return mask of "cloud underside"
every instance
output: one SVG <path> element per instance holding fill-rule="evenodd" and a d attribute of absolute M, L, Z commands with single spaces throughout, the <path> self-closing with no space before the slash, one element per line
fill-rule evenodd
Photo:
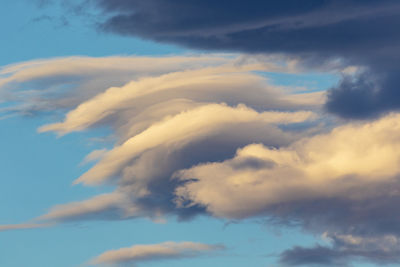
<path fill-rule="evenodd" d="M 348 64 L 364 66 L 364 71 L 354 80 L 346 76 L 339 85 L 331 90 L 326 103 L 326 110 L 346 118 L 368 118 L 375 117 L 400 108 L 398 84 L 399 60 L 400 35 L 397 29 L 400 25 L 400 3 L 395 0 L 346 1 L 324 0 L 315 0 L 305 4 L 296 0 L 274 1 L 215 1 L 211 0 L 199 1 L 175 1 L 153 0 L 146 1 L 94 0 L 95 5 L 101 12 L 99 27 L 105 31 L 125 35 L 137 36 L 161 42 L 172 43 L 194 48 L 222 51 L 236 51 L 250 53 L 282 53 L 302 58 L 312 65 L 322 65 L 326 59 L 340 58 Z"/>
<path fill-rule="evenodd" d="M 90 186 L 112 185 L 115 191 L 85 200 L 53 206 L 46 214 L 36 218 L 35 222 L 50 224 L 89 220 L 117 220 L 145 217 L 157 220 L 172 214 L 182 219 L 188 219 L 200 214 L 235 220 L 258 217 L 267 218 L 269 222 L 286 225 L 297 224 L 313 234 L 321 235 L 330 243 L 327 247 L 304 248 L 296 247 L 283 253 L 280 259 L 283 264 L 298 265 L 318 262 L 312 254 L 319 250 L 323 251 L 320 262 L 343 263 L 361 259 L 385 263 L 399 261 L 399 218 L 394 211 L 398 205 L 400 189 L 398 185 L 400 152 L 400 115 L 394 112 L 373 121 L 351 122 L 339 125 L 320 110 L 324 102 L 324 93 L 298 93 L 299 88 L 272 86 L 262 72 L 275 71 L 291 73 L 299 71 L 293 62 L 286 62 L 278 57 L 258 59 L 251 56 L 211 55 L 206 57 L 198 56 L 151 58 L 142 57 L 112 58 L 65 58 L 28 62 L 6 67 L 0 70 L 0 92 L 10 104 L 1 110 L 5 115 L 67 112 L 60 121 L 39 127 L 39 132 L 54 132 L 61 135 L 102 127 L 113 129 L 115 142 L 110 149 L 101 148 L 91 153 L 82 161 L 93 165 L 74 182 Z M 138 247 L 102 254 L 97 260 L 106 263 L 105 259 L 121 253 L 123 259 L 135 261 Z M 173 244 L 173 257 L 187 254 Z M 34 228 L 35 224 L 27 224 L 17 228 Z M 169 244 L 160 248 L 170 250 Z M 2 226 L 3 231 L 13 226 Z"/>
<path fill-rule="evenodd" d="M 225 248 L 221 245 L 212 245 L 190 242 L 164 242 L 164 243 L 145 245 L 136 245 L 132 247 L 109 251 L 105 252 L 94 259 L 90 263 L 97 266 L 100 265 L 113 265 L 125 263 L 129 263 L 132 266 L 136 266 L 137 263 L 150 261 L 167 260 L 178 259 L 192 257 L 197 257 L 211 253 Z"/>

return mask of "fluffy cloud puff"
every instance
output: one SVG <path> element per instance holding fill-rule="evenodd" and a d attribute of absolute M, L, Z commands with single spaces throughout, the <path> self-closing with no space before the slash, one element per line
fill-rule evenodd
<path fill-rule="evenodd" d="M 400 171 L 400 139 L 397 134 L 400 130 L 400 116 L 396 114 L 388 116 L 378 121 L 362 124 L 351 124 L 335 128 L 330 134 L 318 135 L 300 140 L 287 147 L 277 149 L 258 144 L 249 145 L 239 150 L 234 158 L 223 162 L 201 164 L 190 169 L 181 171 L 178 175 L 181 179 L 198 179 L 178 189 L 178 194 L 206 206 L 210 212 L 223 217 L 239 218 L 256 214 L 271 205 L 278 203 L 318 197 L 346 196 L 351 187 L 359 186 L 363 183 L 383 182 L 393 179 Z M 346 197 L 363 198 L 363 195 L 358 194 Z M 228 194 L 231 198 L 220 198 Z"/>
<path fill-rule="evenodd" d="M 295 222 L 312 232 L 319 234 L 324 233 L 334 247 L 295 248 L 282 254 L 281 261 L 286 264 L 301 265 L 317 264 L 337 266 L 338 262 L 342 264 L 349 260 L 360 259 L 383 263 L 400 261 L 398 240 L 400 233 L 399 223 L 400 217 L 392 213 L 400 203 L 399 185 L 400 139 L 398 135 L 400 128 L 400 114 L 391 114 L 376 121 L 365 123 L 351 123 L 336 128 L 329 133 L 317 135 L 299 140 L 286 147 L 276 148 L 267 147 L 261 144 L 252 144 L 238 150 L 235 157 L 226 161 L 202 164 L 177 172 L 175 177 L 189 181 L 176 189 L 176 200 L 179 205 L 199 205 L 218 217 L 238 219 L 257 216 L 267 216 L 272 221 L 285 224 Z"/>

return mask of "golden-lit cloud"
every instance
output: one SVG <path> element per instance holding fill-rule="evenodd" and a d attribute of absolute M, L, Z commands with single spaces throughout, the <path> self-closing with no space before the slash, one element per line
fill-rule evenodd
<path fill-rule="evenodd" d="M 325 92 L 307 92 L 306 88 L 293 88 L 274 85 L 265 77 L 265 72 L 278 71 L 293 73 L 299 70 L 296 62 L 270 62 L 267 58 L 227 55 L 160 57 L 63 58 L 28 62 L 5 67 L 0 72 L 0 93 L 5 101 L 0 113 L 7 115 L 46 113 L 57 114 L 57 120 L 40 127 L 38 132 L 53 132 L 60 136 L 79 131 L 89 131 L 97 127 L 105 127 L 111 131 L 111 142 L 101 143 L 83 159 L 81 164 L 91 164 L 80 177 L 70 177 L 73 183 L 94 186 L 107 185 L 110 191 L 87 199 L 53 206 L 44 214 L 25 224 L 7 225 L 0 226 L 0 230 L 26 229 L 50 226 L 59 223 L 94 220 L 123 220 L 143 217 L 162 222 L 169 214 L 184 220 L 203 213 L 230 220 L 259 217 L 283 224 L 298 223 L 305 229 L 319 235 L 323 233 L 332 247 L 295 248 L 281 254 L 281 263 L 289 263 L 296 259 L 298 253 L 325 253 L 329 255 L 369 257 L 378 253 L 384 260 L 392 258 L 400 249 L 386 249 L 398 240 L 400 216 L 393 214 L 392 209 L 400 204 L 399 168 L 400 156 L 400 115 L 395 112 L 371 121 L 339 121 L 322 112 Z M 94 262 L 104 264 L 144 259 L 191 256 L 198 249 L 191 247 L 187 251 L 179 244 L 158 244 L 154 253 L 143 252 L 153 248 L 137 246 L 101 254 Z M 341 70 L 347 73 L 355 70 Z"/>
<path fill-rule="evenodd" d="M 149 261 L 156 261 L 172 259 L 177 259 L 191 257 L 196 257 L 209 254 L 212 252 L 224 249 L 224 245 L 213 245 L 191 242 L 164 242 L 164 243 L 144 245 L 137 245 L 127 248 L 122 248 L 117 250 L 113 250 L 105 252 L 91 261 L 91 265 L 111 265 L 127 263 L 135 265 L 137 263 Z"/>
<path fill-rule="evenodd" d="M 182 200 L 205 206 L 209 212 L 219 217 L 240 218 L 257 215 L 272 206 L 277 204 L 316 198 L 342 197 L 360 199 L 376 194 L 385 194 L 386 192 L 369 192 L 364 196 L 362 192 L 352 189 L 373 183 L 383 183 L 392 180 L 400 174 L 400 139 L 398 134 L 400 130 L 400 114 L 391 114 L 378 120 L 371 122 L 350 123 L 336 128 L 328 133 L 301 139 L 286 147 L 276 148 L 267 147 L 261 144 L 252 144 L 238 150 L 234 158 L 221 162 L 200 164 L 189 169 L 178 172 L 177 176 L 181 179 L 197 179 L 177 189 L 177 194 Z"/>
<path fill-rule="evenodd" d="M 260 72 L 273 71 L 298 72 L 297 61 L 285 61 L 277 56 L 260 58 L 248 56 L 218 55 L 202 56 L 191 55 L 164 57 L 115 57 L 101 58 L 73 57 L 34 61 L 7 66 L 1 70 L 0 91 L 15 100 L 16 106 L 7 107 L 2 111 L 26 113 L 55 110 L 66 110 L 64 120 L 39 127 L 39 132 L 51 131 L 61 135 L 105 125 L 113 130 L 116 142 L 112 148 L 98 148 L 83 159 L 82 164 L 93 163 L 92 167 L 74 182 L 89 185 L 110 184 L 116 187 L 114 192 L 89 199 L 55 206 L 36 220 L 55 222 L 86 219 L 146 217 L 156 219 L 164 213 L 175 212 L 174 193 L 179 182 L 171 177 L 175 172 L 201 163 L 226 158 L 232 155 L 237 148 L 255 142 L 259 142 L 274 146 L 287 145 L 307 133 L 309 128 L 303 126 L 296 130 L 297 124 L 308 124 L 317 118 L 315 112 L 323 102 L 323 93 L 297 93 L 298 88 L 294 89 L 272 85 Z M 161 206 L 148 204 L 159 203 L 157 195 L 165 199 Z M 293 127 L 293 130 L 281 130 L 282 125 Z"/>
<path fill-rule="evenodd" d="M 156 77 L 145 78 L 131 82 L 122 87 L 113 87 L 81 104 L 75 109 L 68 113 L 64 122 L 47 125 L 40 128 L 40 131 L 55 131 L 62 134 L 85 129 L 127 109 L 134 115 L 144 109 L 158 103 L 176 99 L 189 99 L 196 102 L 225 102 L 233 104 L 243 103 L 252 107 L 273 109 L 292 108 L 301 103 L 282 94 L 277 88 L 269 87 L 265 87 L 265 79 L 259 76 L 246 72 L 242 72 L 241 67 L 218 67 L 216 68 L 206 68 L 198 70 L 177 72 L 171 73 Z M 253 94 L 250 94 L 242 88 L 252 88 Z"/>
<path fill-rule="evenodd" d="M 313 120 L 319 118 L 315 113 L 323 102 L 323 93 L 297 93 L 298 89 L 272 85 L 262 72 L 275 71 L 293 73 L 299 71 L 298 61 L 276 57 L 261 57 L 214 54 L 207 56 L 196 55 L 161 57 L 109 57 L 105 58 L 71 57 L 32 61 L 4 67 L 0 72 L 0 90 L 14 105 L 3 108 L 3 112 L 27 113 L 53 110 L 66 112 L 65 118 L 58 122 L 48 124 L 39 128 L 39 132 L 51 131 L 61 135 L 107 125 L 113 131 L 115 143 L 112 148 L 97 148 L 84 159 L 81 164 L 92 163 L 92 167 L 74 181 L 88 185 L 110 184 L 115 187 L 114 192 L 93 197 L 89 199 L 55 206 L 35 220 L 41 222 L 57 222 L 92 219 L 121 219 L 145 216 L 156 220 L 165 213 L 178 213 L 180 217 L 190 216 L 198 211 L 177 211 L 175 205 L 175 190 L 181 182 L 172 178 L 175 172 L 201 163 L 225 159 L 233 155 L 237 148 L 256 142 L 278 147 L 288 145 L 308 133 Z M 293 129 L 285 130 L 280 128 L 284 125 Z"/>
<path fill-rule="evenodd" d="M 79 178 L 76 182 L 82 182 L 88 184 L 98 184 L 105 180 L 113 177 L 135 158 L 150 149 L 161 146 L 166 146 L 172 149 L 180 149 L 189 143 L 199 139 L 203 139 L 232 125 L 238 125 L 254 122 L 258 124 L 286 124 L 303 122 L 311 118 L 313 114 L 309 112 L 296 112 L 292 113 L 274 112 L 268 112 L 258 113 L 254 110 L 250 109 L 243 105 L 232 107 L 222 104 L 208 104 L 179 114 L 172 117 L 168 117 L 161 121 L 154 124 L 142 132 L 132 137 L 119 146 L 115 147 L 110 151 L 93 167 Z"/>
<path fill-rule="evenodd" d="M 123 194 L 119 194 L 117 191 L 109 194 L 98 195 L 88 200 L 58 205 L 54 206 L 48 213 L 38 218 L 39 221 L 50 221 L 54 222 L 67 221 L 71 221 L 77 218 L 84 218 L 88 220 L 99 219 L 105 219 L 113 214 L 117 217 L 120 218 L 136 217 L 140 215 L 137 209 L 129 199 L 129 197 Z"/>
<path fill-rule="evenodd" d="M 30 61 L 6 66 L 0 69 L 0 95 L 3 102 L 13 102 L 1 111 L 17 111 L 28 114 L 42 110 L 73 109 L 78 108 L 67 116 L 64 126 L 69 122 L 74 121 L 76 129 L 69 123 L 70 130 L 78 130 L 94 124 L 103 118 L 110 111 L 106 112 L 100 108 L 94 108 L 92 103 L 108 97 L 105 108 L 138 105 L 138 108 L 147 107 L 151 104 L 176 98 L 196 99 L 205 101 L 236 102 L 257 101 L 259 105 L 266 101 L 270 104 L 274 102 L 278 106 L 295 104 L 296 99 L 286 99 L 280 87 L 269 85 L 266 79 L 254 74 L 253 71 L 287 72 L 291 73 L 300 71 L 296 61 L 285 61 L 281 58 L 276 57 L 265 57 L 261 60 L 255 57 L 245 56 L 223 55 L 196 55 L 156 57 L 105 57 L 101 58 L 81 57 L 72 57 Z M 88 121 L 88 117 L 80 118 L 80 123 L 73 119 L 88 107 L 93 117 L 96 113 L 100 118 L 91 117 L 94 121 Z M 297 105 L 320 105 L 324 99 L 314 99 L 311 104 L 309 99 L 305 104 L 301 101 Z M 257 99 L 246 93 L 241 88 L 252 88 L 261 99 Z M 278 104 L 272 99 L 281 98 Z M 242 101 L 237 100 L 242 97 Z"/>

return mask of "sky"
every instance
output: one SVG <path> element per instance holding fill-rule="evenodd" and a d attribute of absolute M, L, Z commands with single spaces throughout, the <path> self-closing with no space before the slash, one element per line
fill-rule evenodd
<path fill-rule="evenodd" d="M 400 218 L 397 211 L 400 203 L 400 112 L 399 82 L 400 2 L 393 0 L 230 1 L 124 0 L 3 0 L 0 5 L 0 182 L 0 266 L 12 267 L 155 266 L 255 266 L 265 267 L 316 266 L 352 266 L 357 267 L 396 266 L 400 265 Z"/>

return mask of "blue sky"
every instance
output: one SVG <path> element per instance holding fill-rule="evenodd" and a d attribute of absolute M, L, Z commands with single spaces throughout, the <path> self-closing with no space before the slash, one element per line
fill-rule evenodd
<path fill-rule="evenodd" d="M 67 12 L 61 5 L 54 5 L 38 7 L 35 1 L 12 1 L 6 0 L 2 2 L 1 16 L 3 22 L 0 27 L 2 34 L 6 36 L 2 42 L 1 60 L 1 64 L 4 65 L 33 59 L 77 55 L 98 56 L 142 54 L 151 54 L 156 55 L 182 52 L 182 49 L 173 46 L 163 45 L 159 45 L 152 42 L 109 34 L 100 33 L 89 26 L 91 22 Z M 68 21 L 68 25 L 64 25 L 63 17 Z"/>
<path fill-rule="evenodd" d="M 13 267 L 29 266 L 52 267 L 90 266 L 89 261 L 96 258 L 101 267 L 100 255 L 108 251 L 143 245 L 151 246 L 168 242 L 176 242 L 179 251 L 170 257 L 157 254 L 107 262 L 122 267 L 126 262 L 135 266 L 276 266 L 318 264 L 329 267 L 345 263 L 368 267 L 399 262 L 388 252 L 374 265 L 375 248 L 393 246 L 393 253 L 397 252 L 397 229 L 385 231 L 373 219 L 375 210 L 366 210 L 360 222 L 343 208 L 340 201 L 349 201 L 356 211 L 364 201 L 376 201 L 368 189 L 371 181 L 390 184 L 399 171 L 389 158 L 397 159 L 400 155 L 387 147 L 397 147 L 398 140 L 387 138 L 397 130 L 396 104 L 371 106 L 368 114 L 360 104 L 359 110 L 348 109 L 340 95 L 345 90 L 348 76 L 356 80 L 363 63 L 356 58 L 349 60 L 327 58 L 316 48 L 315 57 L 306 58 L 289 49 L 281 51 L 237 45 L 231 35 L 232 44 L 201 40 L 205 33 L 195 36 L 203 27 L 202 21 L 185 40 L 179 37 L 188 29 L 172 28 L 160 33 L 158 21 L 147 28 L 133 16 L 137 29 L 126 28 L 124 20 L 109 20 L 109 12 L 117 16 L 121 10 L 116 1 L 84 9 L 97 15 L 92 18 L 72 11 L 60 1 L 43 2 L 3 0 L 0 6 L 0 32 L 2 36 L 0 55 L 0 108 L 0 163 L 1 169 L 0 212 L 0 266 Z M 327 255 L 296 257 L 296 248 L 304 252 L 327 248 Z M 206 245 L 203 249 L 179 247 L 185 241 Z M 96 196 L 111 196 L 112 204 L 103 204 Z M 360 160 L 348 164 L 347 155 L 360 155 Z M 359 199 L 348 199 L 346 193 L 355 190 Z M 97 156 L 88 164 L 81 164 L 88 155 Z M 358 132 L 368 148 L 353 138 Z M 353 177 L 357 183 L 348 185 L 344 177 Z M 372 234 L 363 236 L 363 227 L 370 227 Z M 19 227 L 19 225 L 37 223 L 39 227 Z M 179 207 L 179 198 L 183 202 L 189 213 Z M 385 155 L 382 161 L 369 155 Z M 361 124 L 353 121 L 363 115 Z M 96 28 L 100 20 L 105 28 Z M 93 206 L 85 201 L 95 199 Z M 196 215 L 185 220 L 188 213 Z"/>

